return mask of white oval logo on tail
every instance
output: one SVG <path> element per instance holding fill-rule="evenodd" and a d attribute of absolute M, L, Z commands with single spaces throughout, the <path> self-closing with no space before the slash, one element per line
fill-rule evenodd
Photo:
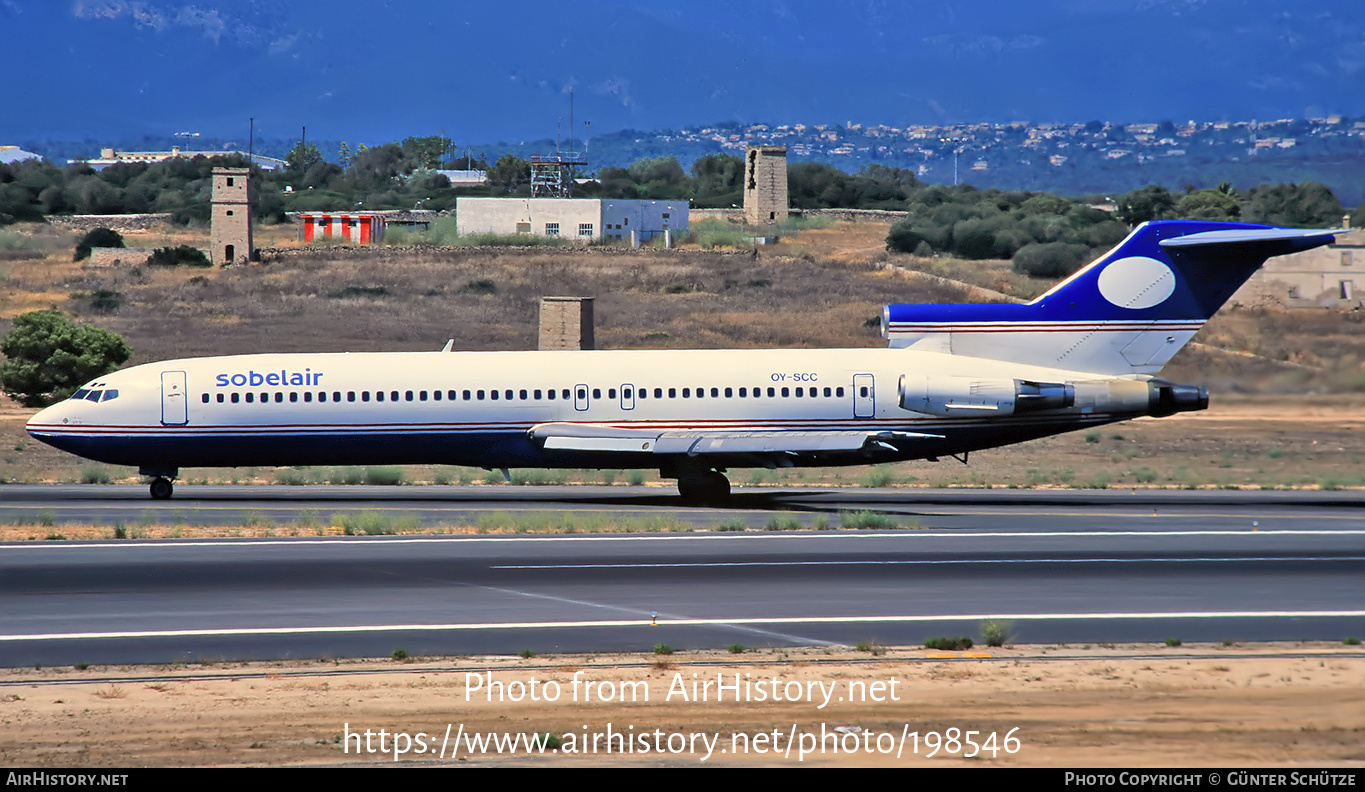
<path fill-rule="evenodd" d="M 1161 261 L 1148 257 L 1137 256 L 1120 259 L 1109 263 L 1099 276 L 1097 284 L 1101 295 L 1112 304 L 1129 309 L 1144 309 L 1159 305 L 1173 294 L 1177 280 L 1171 269 Z"/>

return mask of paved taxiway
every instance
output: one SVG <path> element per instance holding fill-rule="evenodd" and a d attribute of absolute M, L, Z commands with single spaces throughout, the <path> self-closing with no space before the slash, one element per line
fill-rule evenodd
<path fill-rule="evenodd" d="M 333 515 L 375 511 L 412 517 L 427 525 L 474 525 L 489 514 L 562 513 L 623 518 L 667 515 L 699 528 L 741 518 L 752 528 L 764 528 L 775 514 L 796 518 L 806 527 L 823 514 L 837 527 L 839 512 L 868 510 L 895 516 L 902 522 L 934 528 L 1010 528 L 1032 530 L 1086 530 L 1111 523 L 1142 530 L 1206 528 L 1311 527 L 1365 523 L 1365 493 L 1350 491 L 1027 490 L 841 489 L 736 488 L 730 509 L 687 508 L 670 487 L 402 486 L 177 486 L 174 500 L 152 501 L 143 486 L 71 486 L 0 486 L 0 522 L 17 523 L 153 524 L 196 526 L 238 525 L 263 519 L 277 526 L 291 525 L 303 511 L 324 522 Z"/>
<path fill-rule="evenodd" d="M 230 521 L 232 510 L 290 510 L 387 509 L 442 523 L 481 510 L 603 510 L 647 514 L 664 511 L 706 526 L 734 514 L 759 527 L 778 508 L 800 516 L 851 509 L 888 510 L 925 527 L 897 532 L 709 533 L 607 536 L 336 537 L 303 539 L 35 542 L 0 545 L 0 665 L 161 662 L 227 659 L 387 655 L 399 646 L 416 655 L 648 649 L 661 641 L 680 647 L 879 642 L 916 645 L 930 635 L 976 635 L 983 618 L 1008 619 L 1017 640 L 1087 642 L 1329 639 L 1365 634 L 1365 499 L 1354 493 L 1102 492 L 831 490 L 741 492 L 734 511 L 687 510 L 668 494 L 644 488 L 180 488 L 177 501 L 151 506 L 133 488 L 5 488 L 0 513 L 43 507 L 59 522 L 118 509 L 180 510 L 187 525 L 203 512 Z"/>

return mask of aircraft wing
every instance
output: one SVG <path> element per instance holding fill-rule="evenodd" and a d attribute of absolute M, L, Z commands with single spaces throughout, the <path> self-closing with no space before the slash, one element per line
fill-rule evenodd
<path fill-rule="evenodd" d="M 942 435 L 895 431 L 857 431 L 779 430 L 759 431 L 692 429 L 632 429 L 590 424 L 548 423 L 534 426 L 528 431 L 532 438 L 541 441 L 547 450 L 563 450 L 698 455 L 739 455 L 800 454 L 859 450 L 871 444 L 893 449 L 895 440 L 942 439 Z"/>

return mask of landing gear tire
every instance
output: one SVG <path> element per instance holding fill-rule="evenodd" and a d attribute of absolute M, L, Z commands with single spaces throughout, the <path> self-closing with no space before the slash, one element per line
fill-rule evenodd
<path fill-rule="evenodd" d="M 151 497 L 157 500 L 162 500 L 171 499 L 173 492 L 173 485 L 171 481 L 164 477 L 158 477 L 151 482 L 149 489 Z"/>
<path fill-rule="evenodd" d="M 724 475 L 715 471 L 708 471 L 698 476 L 680 478 L 678 482 L 679 493 L 684 501 L 693 505 L 716 506 L 723 506 L 728 502 L 730 494 L 730 483 Z"/>

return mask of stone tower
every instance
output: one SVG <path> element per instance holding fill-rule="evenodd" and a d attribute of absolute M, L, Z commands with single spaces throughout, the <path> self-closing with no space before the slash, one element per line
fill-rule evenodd
<path fill-rule="evenodd" d="M 749 147 L 746 152 L 744 184 L 744 205 L 746 222 L 751 225 L 762 225 L 785 221 L 788 216 L 787 155 L 785 146 L 766 145 Z"/>
<path fill-rule="evenodd" d="M 213 170 L 210 261 L 216 266 L 246 262 L 250 260 L 254 251 L 251 213 L 250 170 L 246 168 L 219 167 Z"/>
<path fill-rule="evenodd" d="M 593 298 L 569 297 L 541 297 L 538 349 L 543 350 L 591 350 L 595 348 L 593 306 Z"/>

